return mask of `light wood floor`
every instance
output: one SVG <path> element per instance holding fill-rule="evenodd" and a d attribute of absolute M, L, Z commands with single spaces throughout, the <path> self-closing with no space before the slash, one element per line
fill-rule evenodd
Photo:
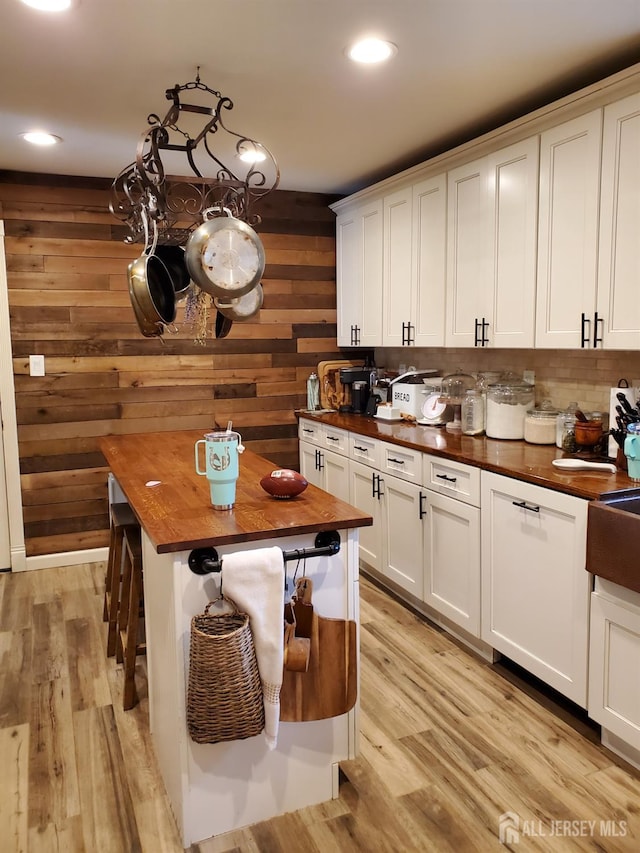
<path fill-rule="evenodd" d="M 578 718 L 528 687 L 524 690 L 378 590 L 363 579 L 361 608 L 362 624 L 361 755 L 344 763 L 339 799 L 194 845 L 192 853 L 346 851 L 504 851 L 498 839 L 500 815 L 512 811 L 521 822 L 520 839 L 507 848 L 516 851 L 636 851 L 640 849 L 640 775 L 599 746 L 596 732 Z M 181 851 L 148 738 L 144 665 L 139 668 L 138 683 L 142 701 L 133 711 L 122 712 L 120 668 L 104 655 L 105 629 L 102 619 L 104 565 L 98 564 L 0 576 L 0 853 L 119 853 Z M 602 837 L 599 821 L 606 821 L 626 837 Z M 548 835 L 557 828 L 579 833 L 576 837 Z M 588 826 L 554 821 L 597 821 L 593 831 Z"/>

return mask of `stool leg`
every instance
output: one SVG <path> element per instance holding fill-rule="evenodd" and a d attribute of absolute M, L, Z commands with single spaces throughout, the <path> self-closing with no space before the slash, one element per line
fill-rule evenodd
<path fill-rule="evenodd" d="M 114 560 L 114 550 L 116 543 L 116 531 L 112 520 L 110 527 L 109 548 L 108 552 L 107 569 L 105 577 L 105 588 L 103 612 L 103 621 L 107 622 L 109 618 L 109 595 L 111 587 L 111 580 L 113 572 Z"/>
<path fill-rule="evenodd" d="M 118 612 L 118 621 L 116 634 L 117 638 L 116 649 L 116 659 L 118 663 L 122 663 L 124 659 L 124 650 L 128 631 L 129 609 L 133 566 L 130 552 L 127 547 L 126 534 L 125 532 L 123 544 L 123 560 L 122 579 Z"/>
<path fill-rule="evenodd" d="M 130 581 L 128 604 L 127 626 L 123 650 L 124 658 L 124 677 L 123 706 L 126 711 L 131 708 L 138 702 L 135 684 L 135 671 L 141 588 L 141 564 L 129 553 L 128 560 L 131 564 Z"/>
<path fill-rule="evenodd" d="M 109 587 L 107 591 L 108 604 L 107 656 L 111 658 L 116 652 L 116 646 L 118 626 L 118 616 L 120 607 L 124 532 L 120 527 L 115 533 L 115 540 L 110 556 L 112 556 L 112 563 L 109 567 Z"/>

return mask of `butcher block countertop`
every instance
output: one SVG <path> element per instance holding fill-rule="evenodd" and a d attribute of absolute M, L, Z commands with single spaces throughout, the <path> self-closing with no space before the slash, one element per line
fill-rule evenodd
<path fill-rule="evenodd" d="M 167 553 L 203 547 L 292 536 L 296 534 L 370 526 L 373 518 L 311 485 L 297 498 L 282 501 L 269 496 L 260 486 L 260 479 L 279 466 L 247 449 L 240 457 L 240 471 L 234 509 L 227 511 L 214 510 L 211 505 L 207 478 L 195 473 L 194 444 L 205 435 L 203 430 L 107 436 L 101 439 L 100 447 L 113 474 L 158 553 Z M 154 481 L 160 481 L 158 485 L 146 485 Z"/>
<path fill-rule="evenodd" d="M 585 499 L 597 499 L 601 494 L 637 486 L 624 472 L 613 474 L 603 471 L 563 471 L 552 466 L 552 459 L 565 457 L 564 453 L 554 445 L 537 445 L 518 440 L 502 440 L 449 433 L 444 428 L 401 422 L 388 423 L 371 417 L 334 413 L 315 415 L 300 411 L 299 416 L 321 421 L 334 427 L 436 455 Z"/>

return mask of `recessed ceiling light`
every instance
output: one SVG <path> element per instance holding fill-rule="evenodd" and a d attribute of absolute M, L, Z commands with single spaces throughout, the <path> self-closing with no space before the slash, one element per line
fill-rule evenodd
<path fill-rule="evenodd" d="M 24 4 L 36 9 L 43 11 L 48 11 L 55 12 L 64 11 L 71 7 L 72 3 L 72 0 L 21 0 Z"/>
<path fill-rule="evenodd" d="M 62 138 L 47 132 L 41 131 L 32 131 L 30 132 L 26 132 L 21 135 L 23 139 L 31 144 L 42 146 L 50 146 L 61 142 Z"/>
<path fill-rule="evenodd" d="M 346 52 L 349 58 L 356 62 L 367 64 L 373 64 L 385 61 L 397 53 L 397 46 L 390 42 L 375 38 L 367 38 L 353 44 Z"/>

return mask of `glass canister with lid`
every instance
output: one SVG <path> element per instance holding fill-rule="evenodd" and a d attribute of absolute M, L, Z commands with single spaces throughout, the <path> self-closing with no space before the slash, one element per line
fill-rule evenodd
<path fill-rule="evenodd" d="M 489 438 L 506 439 L 524 439 L 524 424 L 527 411 L 533 407 L 535 386 L 525 382 L 517 376 L 504 376 L 499 382 L 490 384 L 487 391 L 486 434 Z M 554 440 L 555 438 L 555 420 L 554 422 Z"/>
<path fill-rule="evenodd" d="M 555 443 L 556 437 L 556 422 L 558 414 L 558 410 L 554 408 L 549 400 L 545 400 L 539 407 L 527 410 L 524 422 L 524 440 L 529 443 L 538 444 L 546 444 L 551 445 Z"/>

